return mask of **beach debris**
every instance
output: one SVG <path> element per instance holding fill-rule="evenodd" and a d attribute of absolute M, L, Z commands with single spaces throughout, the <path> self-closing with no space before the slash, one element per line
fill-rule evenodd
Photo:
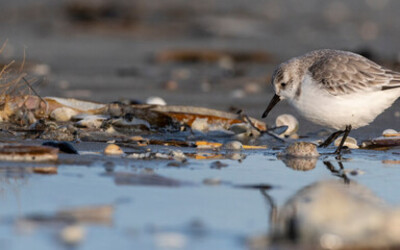
<path fill-rule="evenodd" d="M 160 52 L 156 54 L 155 58 L 157 62 L 161 63 L 174 62 L 192 63 L 203 62 L 214 62 L 218 63 L 222 61 L 223 62 L 229 60 L 235 62 L 256 62 L 260 63 L 265 62 L 269 62 L 273 56 L 263 51 L 231 51 L 227 50 L 207 49 L 168 49 Z"/>
<path fill-rule="evenodd" d="M 283 161 L 287 167 L 297 170 L 306 171 L 315 168 L 319 155 L 316 145 L 312 143 L 308 142 L 294 142 L 287 147 L 283 153 L 278 154 L 277 158 Z"/>
<path fill-rule="evenodd" d="M 32 145 L 8 144 L 0 145 L 0 160 L 7 161 L 18 161 L 39 162 L 56 161 L 58 158 L 58 154 L 59 150 L 56 148 L 46 146 Z"/>
<path fill-rule="evenodd" d="M 58 170 L 58 168 L 54 166 L 41 166 L 39 167 L 33 167 L 32 169 L 33 173 L 40 174 L 57 174 Z"/>
<path fill-rule="evenodd" d="M 49 141 L 42 143 L 43 146 L 47 146 L 57 148 L 62 152 L 68 154 L 79 154 L 79 152 L 73 147 L 71 143 L 67 142 L 62 142 Z"/>
<path fill-rule="evenodd" d="M 295 142 L 291 144 L 285 149 L 285 150 L 282 156 L 293 157 L 306 157 L 306 158 L 310 157 L 312 158 L 319 157 L 319 154 L 317 150 L 317 146 L 315 144 L 308 142 Z"/>
<path fill-rule="evenodd" d="M 355 138 L 351 137 L 348 136 L 345 141 L 343 145 L 344 146 L 345 146 L 351 149 L 357 149 L 360 147 L 357 144 L 357 140 Z M 338 147 L 340 144 L 343 137 L 341 137 L 337 138 L 334 142 L 334 146 Z"/>
<path fill-rule="evenodd" d="M 86 230 L 85 229 L 82 225 L 77 224 L 75 225 L 68 225 L 62 228 L 59 234 L 59 238 L 64 244 L 69 245 L 77 245 L 81 243 L 85 238 L 86 234 Z"/>
<path fill-rule="evenodd" d="M 242 150 L 243 148 L 243 146 L 241 142 L 237 141 L 229 141 L 225 143 L 224 143 L 222 147 L 224 148 L 222 149 L 229 150 Z"/>
<path fill-rule="evenodd" d="M 220 178 L 207 178 L 203 179 L 203 184 L 206 185 L 214 186 L 221 185 L 222 182 Z"/>
<path fill-rule="evenodd" d="M 391 148 L 400 146 L 400 136 L 389 136 L 391 137 L 385 136 L 381 136 L 370 140 L 363 141 L 360 147 L 360 148 L 365 149 L 382 150 L 386 150 Z"/>
<path fill-rule="evenodd" d="M 220 169 L 228 166 L 229 165 L 220 161 L 215 161 L 210 164 L 210 168 L 215 169 Z"/>
<path fill-rule="evenodd" d="M 62 122 L 66 122 L 71 120 L 72 117 L 78 114 L 79 113 L 75 110 L 71 108 L 65 107 L 61 107 L 53 110 L 50 114 L 50 118 L 56 121 Z"/>
<path fill-rule="evenodd" d="M 142 173 L 116 172 L 118 173 L 114 173 L 114 181 L 116 185 L 120 185 L 141 186 L 154 186 L 173 187 L 177 187 L 182 186 L 191 185 L 191 183 L 181 181 L 156 174 Z"/>
<path fill-rule="evenodd" d="M 252 139 L 257 138 L 261 135 L 261 132 L 253 127 L 251 124 L 247 123 L 238 123 L 231 125 L 229 128 L 229 130 L 235 133 L 235 134 L 234 138 L 243 142 L 246 142 Z"/>
<path fill-rule="evenodd" d="M 67 221 L 71 221 L 75 223 L 93 224 L 112 225 L 112 220 L 113 214 L 115 209 L 113 205 L 90 205 L 88 206 L 82 206 L 70 208 L 63 209 L 58 211 L 55 216 L 56 218 L 61 219 Z"/>
<path fill-rule="evenodd" d="M 92 115 L 80 114 L 82 115 L 77 115 L 73 117 L 74 120 L 78 120 L 75 124 L 76 127 L 81 128 L 98 129 L 102 126 L 103 122 L 107 120 L 109 118 L 103 115 Z"/>
<path fill-rule="evenodd" d="M 290 137 L 294 139 L 296 139 L 299 137 L 296 135 L 296 131 L 297 133 L 299 127 L 299 123 L 297 119 L 292 115 L 288 114 L 282 114 L 277 117 L 275 123 L 276 127 L 287 126 L 287 130 L 280 134 L 279 133 L 280 136 L 285 137 Z"/>
<path fill-rule="evenodd" d="M 196 140 L 195 145 L 198 149 L 214 149 L 223 148 L 225 144 L 227 144 L 228 143 L 228 147 L 233 146 L 228 142 L 226 143 L 224 144 L 216 142 L 202 141 L 197 141 Z M 242 149 L 250 149 L 248 150 L 255 149 L 264 149 L 269 148 L 265 145 L 243 145 L 242 143 Z M 239 144 L 235 143 L 237 145 L 233 145 L 234 146 L 238 146 L 239 149 Z M 236 140 L 235 142 L 237 142 Z"/>
<path fill-rule="evenodd" d="M 157 248 L 164 249 L 183 249 L 186 247 L 187 243 L 187 237 L 181 233 L 175 232 L 157 232 L 154 237 L 155 237 L 155 241 Z"/>
<path fill-rule="evenodd" d="M 25 230 L 31 228 L 35 228 L 38 226 L 53 226 L 57 228 L 61 226 L 65 227 L 70 226 L 86 224 L 101 225 L 112 225 L 112 218 L 114 211 L 114 207 L 111 205 L 89 205 L 91 206 L 86 206 L 69 208 L 63 209 L 56 212 L 52 214 L 43 214 L 39 213 L 31 214 L 17 220 L 16 224 L 19 230 Z"/>
<path fill-rule="evenodd" d="M 109 155 L 121 155 L 125 153 L 123 151 L 118 145 L 114 144 L 109 144 L 109 146 L 108 144 L 104 150 L 104 154 Z"/>
<path fill-rule="evenodd" d="M 272 226 L 271 236 L 273 240 L 272 244 L 277 244 L 281 243 L 286 244 L 291 243 L 296 244 L 296 247 L 307 246 L 307 248 L 346 249 L 377 249 L 395 247 L 400 245 L 400 209 L 387 205 L 377 197 L 367 188 L 353 181 L 347 184 L 336 180 L 320 181 L 304 188 L 287 201 L 285 205 L 279 210 L 276 221 Z"/>
<path fill-rule="evenodd" d="M 160 97 L 156 97 L 152 96 L 154 97 L 148 97 L 145 102 L 146 104 L 153 105 L 161 105 L 165 106 L 167 104 L 164 99 L 163 99 Z"/>
<path fill-rule="evenodd" d="M 393 137 L 400 136 L 400 133 L 397 131 L 393 129 L 386 129 L 382 132 L 382 136 L 387 137 Z"/>

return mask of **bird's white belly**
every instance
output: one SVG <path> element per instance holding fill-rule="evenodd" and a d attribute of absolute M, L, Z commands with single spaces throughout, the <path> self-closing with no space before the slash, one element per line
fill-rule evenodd
<path fill-rule="evenodd" d="M 399 97 L 400 93 L 399 89 L 348 94 L 349 95 L 334 96 L 320 89 L 314 88 L 310 89 L 307 85 L 303 85 L 301 95 L 296 99 L 291 100 L 291 104 L 299 111 L 299 113 L 309 120 L 317 124 L 328 127 L 340 130 L 344 129 L 348 125 L 352 125 L 353 128 L 358 128 L 369 124 L 381 113 L 386 109 Z"/>

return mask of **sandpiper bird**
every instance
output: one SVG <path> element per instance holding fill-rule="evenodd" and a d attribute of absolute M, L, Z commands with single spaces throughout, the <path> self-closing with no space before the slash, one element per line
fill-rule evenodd
<path fill-rule="evenodd" d="M 334 153 L 339 154 L 348 135 L 352 128 L 357 128 L 368 125 L 381 113 L 390 106 L 400 95 L 400 73 L 383 67 L 360 55 L 351 52 L 336 50 L 324 49 L 310 52 L 302 56 L 295 57 L 283 63 L 274 71 L 271 82 L 274 88 L 275 94 L 262 116 L 264 119 L 274 106 L 281 100 L 287 99 L 292 106 L 307 119 L 317 124 L 339 130 L 327 138 L 319 147 L 326 147 L 340 135 L 344 134 L 340 144 Z"/>

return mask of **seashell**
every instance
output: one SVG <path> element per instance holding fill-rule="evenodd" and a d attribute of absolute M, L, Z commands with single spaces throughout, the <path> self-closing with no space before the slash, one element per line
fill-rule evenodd
<path fill-rule="evenodd" d="M 208 118 L 197 118 L 192 122 L 191 127 L 194 131 L 195 130 L 203 132 L 207 132 L 210 128 L 210 124 L 208 122 Z"/>
<path fill-rule="evenodd" d="M 84 115 L 82 120 L 79 121 L 74 124 L 78 127 L 95 128 L 100 128 L 104 120 L 108 119 L 107 118 L 106 116 L 96 115 Z M 71 119 L 79 119 L 82 117 L 78 115 L 76 116 L 75 116 Z"/>
<path fill-rule="evenodd" d="M 226 142 L 223 146 L 224 149 L 229 150 L 242 150 L 243 148 L 243 146 L 241 142 L 237 141 L 228 141 L 230 142 Z"/>
<path fill-rule="evenodd" d="M 104 154 L 109 155 L 120 155 L 124 153 L 123 151 L 118 145 L 114 144 L 109 144 L 104 150 Z"/>
<path fill-rule="evenodd" d="M 287 147 L 284 153 L 284 155 L 292 157 L 319 157 L 319 153 L 318 153 L 316 145 L 312 143 L 308 142 L 294 142 Z"/>
<path fill-rule="evenodd" d="M 345 146 L 351 149 L 356 149 L 360 147 L 357 145 L 357 141 L 356 139 L 351 137 L 347 137 L 345 141 L 343 146 Z M 341 137 L 337 138 L 334 142 L 334 144 L 337 148 L 338 147 L 343 137 Z"/>
<path fill-rule="evenodd" d="M 275 124 L 277 127 L 282 126 L 288 126 L 287 130 L 283 133 L 280 135 L 285 136 L 289 136 L 296 133 L 297 132 L 299 127 L 299 123 L 297 119 L 292 115 L 288 114 L 281 114 L 283 115 L 279 115 L 276 119 Z"/>
<path fill-rule="evenodd" d="M 399 132 L 393 129 L 385 129 L 382 133 L 383 136 L 387 137 L 400 136 Z"/>
<path fill-rule="evenodd" d="M 166 104 L 165 100 L 164 100 L 160 97 L 150 97 L 146 99 L 146 104 L 156 105 L 160 105 L 165 106 Z"/>

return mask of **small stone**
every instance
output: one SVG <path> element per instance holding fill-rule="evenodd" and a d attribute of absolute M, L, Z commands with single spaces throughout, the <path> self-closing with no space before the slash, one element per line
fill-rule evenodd
<path fill-rule="evenodd" d="M 312 143 L 306 142 L 294 142 L 287 147 L 284 154 L 287 156 L 296 157 L 319 157 L 319 153 L 318 153 L 316 145 Z"/>
<path fill-rule="evenodd" d="M 84 240 L 85 236 L 86 233 L 84 228 L 82 226 L 78 225 L 71 225 L 63 228 L 60 233 L 60 238 L 62 242 L 68 245 L 76 245 L 80 243 Z"/>
<path fill-rule="evenodd" d="M 299 122 L 298 121 L 293 115 L 287 114 L 281 114 L 283 115 L 279 115 L 276 119 L 275 124 L 277 127 L 283 126 L 287 126 L 288 127 L 286 131 L 280 135 L 285 136 L 290 136 L 294 134 L 298 131 L 299 126 Z"/>
<path fill-rule="evenodd" d="M 118 145 L 114 144 L 109 144 L 104 150 L 104 154 L 109 155 L 120 155 L 124 153 L 123 151 Z"/>
<path fill-rule="evenodd" d="M 226 142 L 223 146 L 224 149 L 229 150 L 242 150 L 243 148 L 243 146 L 241 142 L 237 141 L 228 141 L 230 142 Z"/>
<path fill-rule="evenodd" d="M 347 137 L 343 145 L 344 146 L 345 146 L 351 149 L 355 149 L 359 148 L 357 144 L 357 140 L 356 139 L 351 137 Z M 334 142 L 334 144 L 337 148 L 339 146 L 341 141 L 343 137 L 341 137 L 337 138 Z"/>

